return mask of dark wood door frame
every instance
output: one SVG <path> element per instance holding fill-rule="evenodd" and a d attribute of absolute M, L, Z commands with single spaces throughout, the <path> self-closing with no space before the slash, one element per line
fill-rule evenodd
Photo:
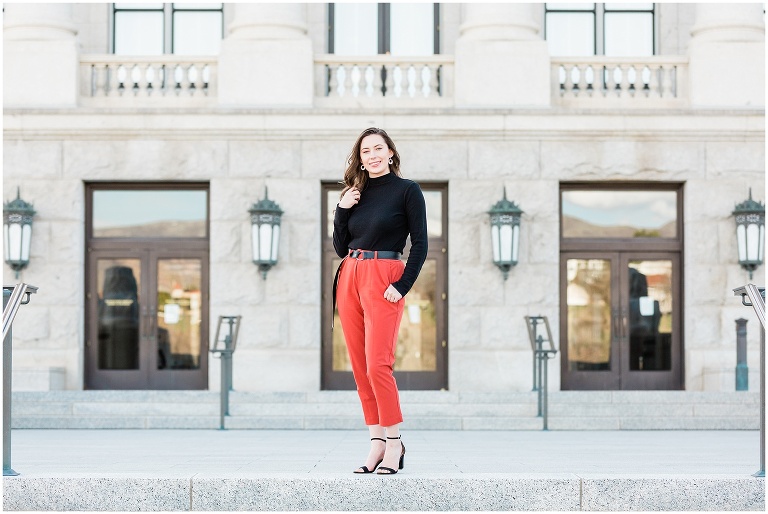
<path fill-rule="evenodd" d="M 208 389 L 209 284 L 209 222 L 206 223 L 205 237 L 195 238 L 94 238 L 92 229 L 93 209 L 93 190 L 209 190 L 209 183 L 164 182 L 117 183 L 86 183 L 86 231 L 85 316 L 84 383 L 86 389 Z M 150 334 L 151 327 L 146 316 L 157 313 L 157 262 L 163 259 L 199 259 L 201 263 L 201 283 L 200 364 L 198 369 L 158 370 L 156 334 Z M 140 370 L 98 370 L 97 319 L 98 315 L 96 310 L 97 288 L 96 263 L 99 258 L 141 259 L 141 295 L 148 314 L 140 315 Z M 210 219 L 210 205 L 206 209 L 206 220 Z"/>
<path fill-rule="evenodd" d="M 560 184 L 560 192 L 576 190 L 602 191 L 673 191 L 677 192 L 676 205 L 676 238 L 563 238 L 562 233 L 562 201 L 560 201 L 560 305 L 561 389 L 683 389 L 685 381 L 684 350 L 684 310 L 685 300 L 683 292 L 684 232 L 684 183 L 623 182 L 576 182 Z M 614 350 L 619 359 L 618 376 L 606 380 L 597 375 L 603 372 L 573 372 L 568 370 L 566 272 L 566 261 L 570 258 L 610 258 L 612 263 L 612 281 L 618 284 L 611 289 L 615 308 L 621 309 L 624 302 L 626 275 L 629 260 L 642 259 L 652 260 L 656 259 L 671 260 L 673 264 L 673 281 L 672 288 L 674 301 L 672 371 L 630 371 L 629 366 L 628 348 L 617 334 L 612 334 L 612 364 Z M 616 328 L 612 319 L 612 332 Z"/>

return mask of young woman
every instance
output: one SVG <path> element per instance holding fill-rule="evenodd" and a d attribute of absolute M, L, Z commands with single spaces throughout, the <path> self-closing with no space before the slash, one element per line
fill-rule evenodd
<path fill-rule="evenodd" d="M 345 186 L 335 212 L 333 242 L 337 254 L 344 258 L 337 272 L 335 289 L 340 319 L 365 420 L 370 432 L 371 448 L 366 462 L 354 473 L 372 473 L 378 467 L 377 474 L 395 474 L 404 464 L 405 447 L 400 439 L 399 424 L 403 421 L 393 369 L 399 327 L 404 308 L 404 297 L 414 284 L 426 258 L 428 241 L 425 200 L 417 183 L 401 178 L 399 156 L 393 142 L 383 129 L 369 128 L 360 134 L 349 157 L 343 182 Z M 409 234 L 411 239 L 411 250 L 405 265 L 400 258 Z"/>

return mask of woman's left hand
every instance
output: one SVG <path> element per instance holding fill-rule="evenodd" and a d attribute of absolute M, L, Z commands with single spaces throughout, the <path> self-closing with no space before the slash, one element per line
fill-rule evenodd
<path fill-rule="evenodd" d="M 392 286 L 394 285 L 389 285 L 384 294 L 384 298 L 388 301 L 395 303 L 402 299 L 402 296 L 397 289 Z"/>

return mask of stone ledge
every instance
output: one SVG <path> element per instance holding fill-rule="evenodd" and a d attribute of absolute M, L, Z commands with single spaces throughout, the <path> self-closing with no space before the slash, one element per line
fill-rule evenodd
<path fill-rule="evenodd" d="M 490 474 L 459 477 L 452 475 L 435 475 L 416 477 L 396 476 L 383 481 L 380 477 L 341 477 L 333 476 L 302 478 L 285 475 L 195 478 L 193 482 L 192 510 L 259 510 L 282 511 L 310 510 L 321 511 L 432 511 L 483 510 L 488 511 L 579 510 L 579 480 L 573 475 L 539 477 Z"/>
<path fill-rule="evenodd" d="M 189 510 L 190 482 L 188 477 L 172 478 L 157 478 L 113 476 L 107 477 L 85 476 L 79 477 L 61 476 L 59 477 L 8 477 L 3 479 L 3 510 L 8 511 L 174 511 Z"/>
<path fill-rule="evenodd" d="M 728 475 L 635 475 L 515 474 L 489 473 L 399 475 L 387 478 L 323 473 L 312 475 L 289 473 L 242 474 L 228 473 L 206 473 L 189 476 L 129 476 L 125 474 L 28 476 L 4 477 L 3 509 L 10 511 L 54 511 L 72 510 L 105 511 L 387 511 L 628 511 L 632 510 L 717 511 L 765 511 L 765 481 L 750 476 Z"/>
<path fill-rule="evenodd" d="M 712 475 L 690 476 L 668 475 L 638 476 L 591 476 L 585 475 L 582 479 L 582 509 L 590 511 L 626 511 L 630 510 L 651 511 L 765 511 L 765 480 L 760 478 Z"/>

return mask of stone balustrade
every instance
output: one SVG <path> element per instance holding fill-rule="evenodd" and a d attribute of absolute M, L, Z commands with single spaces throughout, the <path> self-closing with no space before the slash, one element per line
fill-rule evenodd
<path fill-rule="evenodd" d="M 374 102 L 384 100 L 399 103 L 404 106 L 431 105 L 449 105 L 453 94 L 452 88 L 453 82 L 454 60 L 452 56 L 438 55 L 407 58 L 384 55 L 357 57 L 348 57 L 332 55 L 317 55 L 315 59 L 315 94 L 320 103 L 358 104 L 367 100 Z"/>
<path fill-rule="evenodd" d="M 407 58 L 399 58 L 388 55 L 353 57 L 318 54 L 315 58 L 315 100 L 317 106 L 350 106 L 387 104 L 405 107 L 453 107 L 454 58 L 447 55 Z M 683 107 L 688 105 L 687 83 L 688 63 L 684 56 L 660 56 L 640 58 L 599 57 L 556 57 L 551 60 L 552 105 L 562 107 Z M 84 55 L 80 57 L 81 77 L 81 99 L 85 105 L 102 106 L 129 104 L 196 106 L 216 103 L 218 63 L 216 57 Z"/>
<path fill-rule="evenodd" d="M 108 104 L 128 102 L 132 104 L 161 99 L 167 104 L 171 100 L 185 101 L 192 100 L 192 104 L 206 103 L 205 99 L 216 99 L 216 81 L 217 61 L 216 57 L 185 57 L 172 55 L 155 57 L 106 55 L 85 55 L 80 57 L 81 77 L 81 99 L 91 99 L 96 102 L 100 99 L 108 99 Z"/>
<path fill-rule="evenodd" d="M 553 105 L 573 107 L 583 106 L 596 107 L 641 107 L 681 107 L 687 104 L 687 82 L 688 62 L 684 56 L 660 56 L 636 58 L 598 56 L 594 57 L 553 58 L 551 66 Z"/>

